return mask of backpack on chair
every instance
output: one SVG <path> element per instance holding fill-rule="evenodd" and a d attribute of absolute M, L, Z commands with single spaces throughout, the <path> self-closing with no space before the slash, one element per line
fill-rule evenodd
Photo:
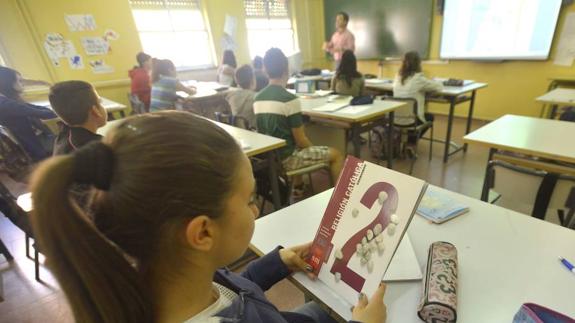
<path fill-rule="evenodd" d="M 369 148 L 371 153 L 373 157 L 379 160 L 386 160 L 389 153 L 388 140 L 388 128 L 383 126 L 375 126 L 370 132 Z M 400 148 L 401 133 L 394 128 L 392 132 L 393 147 L 392 158 L 395 158 L 399 156 Z"/>
<path fill-rule="evenodd" d="M 28 176 L 30 167 L 34 163 L 28 155 L 8 129 L 6 127 L 0 126 L 0 170 L 6 172 L 9 177 L 18 182 L 23 182 L 26 177 Z"/>

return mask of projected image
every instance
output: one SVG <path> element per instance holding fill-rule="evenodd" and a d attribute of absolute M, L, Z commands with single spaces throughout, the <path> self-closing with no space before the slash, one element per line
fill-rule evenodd
<path fill-rule="evenodd" d="M 457 59 L 547 59 L 550 49 L 561 5 L 562 0 L 446 0 L 445 4 L 440 57 L 444 58 Z"/>

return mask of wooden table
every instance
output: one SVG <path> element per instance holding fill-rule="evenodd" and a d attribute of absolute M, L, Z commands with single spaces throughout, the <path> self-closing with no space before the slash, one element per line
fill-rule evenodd
<path fill-rule="evenodd" d="M 101 97 L 101 103 L 104 108 L 107 112 L 110 115 L 115 112 L 119 112 L 122 118 L 126 117 L 128 108 L 126 105 L 119 103 L 103 97 Z M 35 100 L 37 101 L 32 101 L 29 103 L 36 105 L 47 107 L 51 109 L 52 109 L 49 100 Z"/>
<path fill-rule="evenodd" d="M 281 202 L 278 178 L 279 177 L 278 170 L 279 168 L 277 154 L 278 149 L 284 147 L 286 144 L 285 140 L 261 134 L 214 121 L 214 123 L 221 127 L 239 142 L 245 154 L 249 157 L 253 157 L 259 155 L 263 155 L 267 161 L 266 165 L 268 169 L 268 174 L 270 183 L 272 190 L 272 197 L 275 210 L 281 209 Z M 105 126 L 98 129 L 98 134 L 105 136 L 108 131 L 118 125 L 123 120 L 115 120 L 107 123 Z"/>
<path fill-rule="evenodd" d="M 497 322 L 510 322 L 522 303 L 529 302 L 539 303 L 570 316 L 575 316 L 575 305 L 572 298 L 575 276 L 563 267 L 557 259 L 558 254 L 575 262 L 575 231 L 571 230 L 465 196 L 442 189 L 433 187 L 457 201 L 470 206 L 470 212 L 440 225 L 430 223 L 416 214 L 407 230 L 420 266 L 425 269 L 430 244 L 436 241 L 446 241 L 455 245 L 458 251 L 458 299 L 457 310 L 458 322 L 472 323 Z M 288 247 L 312 241 L 331 195 L 329 190 L 257 220 L 250 248 L 260 255 L 270 252 L 278 245 Z M 385 298 L 388 313 L 387 322 L 422 323 L 416 313 L 422 294 L 422 282 L 388 282 Z M 312 281 L 303 274 L 297 273 L 290 280 L 308 296 L 331 309 L 333 316 L 347 320 L 351 319 L 350 304 L 330 291 L 327 286 L 318 281 Z"/>
<path fill-rule="evenodd" d="M 561 88 L 556 88 L 541 96 L 536 98 L 536 101 L 545 104 L 551 105 L 551 109 L 549 114 L 549 118 L 554 119 L 557 113 L 558 107 L 563 106 L 575 105 L 575 89 Z"/>
<path fill-rule="evenodd" d="M 387 115 L 387 121 L 388 133 L 392 133 L 394 111 L 406 105 L 405 102 L 375 99 L 372 105 L 347 106 L 333 112 L 317 111 L 328 103 L 328 97 L 324 96 L 322 97 L 301 98 L 302 113 L 308 116 L 314 121 L 332 126 L 350 130 L 352 135 L 352 141 L 354 148 L 354 156 L 360 158 L 361 146 L 361 133 L 368 131 L 378 125 L 384 125 Z M 349 104 L 351 97 L 347 96 L 342 96 L 341 98 L 332 102 L 340 102 Z M 388 143 L 389 151 L 393 151 L 392 147 L 393 143 L 392 136 L 388 136 Z M 387 163 L 389 168 L 392 168 L 392 154 L 389 152 Z"/>
<path fill-rule="evenodd" d="M 451 141 L 454 114 L 456 106 L 466 102 L 470 102 L 468 112 L 465 135 L 470 132 L 476 95 L 477 90 L 487 87 L 486 83 L 475 82 L 461 87 L 447 86 L 440 92 L 431 94 L 425 101 L 429 102 L 449 104 L 448 125 L 444 146 L 443 162 L 446 163 L 449 157 L 460 151 L 467 151 L 467 143 L 460 147 Z M 366 89 L 370 89 L 383 94 L 393 95 L 393 82 L 390 80 L 374 79 L 368 79 L 366 82 Z M 450 151 L 451 146 L 455 147 L 455 150 Z"/>
<path fill-rule="evenodd" d="M 575 138 L 575 123 L 570 122 L 513 115 L 506 115 L 465 136 L 463 142 L 485 146 L 489 148 L 488 164 L 493 158 L 495 153 L 502 152 L 512 152 L 549 160 L 563 162 L 561 165 L 539 163 L 539 168 L 555 172 L 575 174 L 575 145 L 571 138 Z M 481 199 L 486 201 L 488 190 L 485 179 Z"/>
<path fill-rule="evenodd" d="M 182 109 L 205 117 L 214 120 L 215 120 L 215 112 L 230 113 L 230 108 L 225 97 L 231 92 L 237 90 L 237 88 L 225 86 L 215 82 L 200 82 L 192 80 L 182 82 L 185 86 L 194 86 L 197 90 L 196 94 L 190 95 L 181 91 L 176 92 L 183 99 L 180 103 Z"/>

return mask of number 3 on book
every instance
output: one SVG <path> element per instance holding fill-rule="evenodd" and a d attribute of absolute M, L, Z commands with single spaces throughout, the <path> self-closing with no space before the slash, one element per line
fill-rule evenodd
<path fill-rule="evenodd" d="M 373 230 L 377 224 L 381 224 L 383 233 L 391 222 L 391 215 L 396 211 L 398 203 L 398 192 L 394 186 L 385 182 L 377 182 L 370 187 L 364 194 L 360 200 L 361 204 L 369 210 L 378 206 L 382 207 L 375 219 L 359 231 L 354 234 L 341 249 L 342 256 L 341 259 L 336 259 L 330 271 L 333 274 L 339 273 L 341 280 L 358 292 L 361 291 L 366 280 L 347 266 L 352 256 L 356 253 L 357 245 L 362 243 L 362 239 L 366 237 L 368 229 Z M 387 193 L 387 198 L 383 199 L 381 204 L 377 203 L 382 192 Z M 372 239 L 376 238 L 372 234 Z"/>

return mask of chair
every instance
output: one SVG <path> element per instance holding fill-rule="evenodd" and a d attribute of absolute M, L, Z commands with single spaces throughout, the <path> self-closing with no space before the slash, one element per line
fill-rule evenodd
<path fill-rule="evenodd" d="M 129 101 L 132 109 L 132 114 L 143 114 L 148 112 L 144 103 L 144 102 L 141 101 L 137 95 L 129 93 L 128 96 Z"/>
<path fill-rule="evenodd" d="M 0 169 L 7 173 L 8 176 L 16 181 L 20 182 L 28 175 L 30 166 L 33 164 L 33 161 L 8 128 L 0 125 Z"/>
<path fill-rule="evenodd" d="M 230 113 L 218 112 L 214 112 L 215 117 L 216 121 L 234 126 L 240 128 L 252 131 L 256 131 L 256 128 L 251 125 L 249 121 L 244 117 L 238 115 L 234 115 Z"/>
<path fill-rule="evenodd" d="M 482 194 L 482 199 L 486 200 L 490 189 L 495 193 L 495 197 L 489 202 L 504 205 L 513 205 L 519 212 L 530 213 L 533 217 L 544 220 L 548 210 L 557 210 L 560 224 L 567 227 L 575 228 L 575 222 L 573 218 L 575 207 L 575 176 L 554 173 L 539 169 L 533 166 L 529 160 L 524 161 L 520 158 L 508 157 L 499 158 L 495 157 L 488 164 L 484 190 Z"/>
<path fill-rule="evenodd" d="M 411 103 L 405 107 L 395 110 L 394 127 L 400 130 L 401 136 L 401 142 L 403 146 L 400 151 L 404 151 L 408 133 L 412 133 L 416 135 L 415 150 L 417 151 L 419 140 L 423 133 L 429 129 L 430 129 L 430 135 L 429 160 L 432 160 L 433 138 L 433 121 L 426 121 L 422 123 L 418 123 L 418 102 L 413 98 L 401 98 L 389 96 L 385 96 L 381 99 L 386 100 L 399 101 Z M 416 158 L 417 157 L 413 156 L 409 174 L 412 174 Z"/>

